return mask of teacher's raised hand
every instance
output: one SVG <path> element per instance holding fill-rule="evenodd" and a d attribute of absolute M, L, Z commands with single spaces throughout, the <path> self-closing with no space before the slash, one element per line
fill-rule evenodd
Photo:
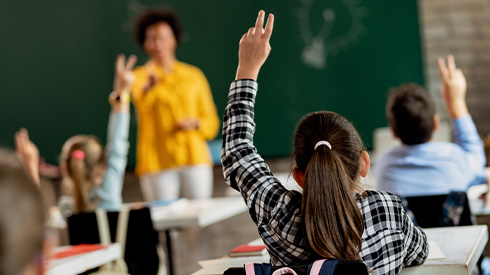
<path fill-rule="evenodd" d="M 265 27 L 265 29 L 263 28 L 265 16 L 265 12 L 261 10 L 258 15 L 255 26 L 250 28 L 241 38 L 239 48 L 239 63 L 236 75 L 236 80 L 241 79 L 250 79 L 257 80 L 258 74 L 262 65 L 264 64 L 271 50 L 271 47 L 269 41 L 272 33 L 274 20 L 274 14 L 269 14 Z"/>

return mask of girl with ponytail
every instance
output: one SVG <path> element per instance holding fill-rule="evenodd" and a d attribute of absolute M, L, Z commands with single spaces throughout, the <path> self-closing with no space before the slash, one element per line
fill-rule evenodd
<path fill-rule="evenodd" d="M 274 17 L 270 14 L 264 29 L 265 12 L 260 11 L 255 26 L 241 37 L 239 51 L 239 63 L 235 81 L 231 84 L 228 104 L 224 113 L 222 160 L 225 179 L 230 186 L 240 191 L 249 209 L 250 214 L 268 250 L 273 265 L 295 265 L 308 264 L 319 258 L 338 259 L 343 261 L 364 260 L 375 274 L 400 274 L 402 267 L 424 263 L 428 253 L 427 239 L 423 231 L 414 225 L 405 212 L 399 198 L 389 193 L 362 189 L 359 180 L 368 174 L 370 162 L 369 157 L 356 130 L 350 122 L 336 113 L 324 111 L 307 114 L 297 126 L 294 139 L 294 154 L 295 166 L 292 172 L 294 179 L 304 189 L 302 193 L 288 190 L 275 178 L 253 145 L 254 124 L 254 104 L 257 91 L 257 81 L 258 73 L 268 56 L 271 49 L 269 42 L 272 33 Z"/>
<path fill-rule="evenodd" d="M 129 125 L 129 88 L 134 79 L 131 71 L 136 62 L 136 57 L 133 55 L 128 58 L 127 63 L 124 55 L 119 55 L 116 61 L 113 91 L 109 97 L 111 108 L 107 132 L 107 143 L 105 150 L 95 136 L 77 135 L 70 138 L 63 144 L 60 160 L 60 166 L 63 177 L 62 196 L 59 203 L 60 209 L 64 215 L 81 212 L 91 212 L 97 207 L 103 208 L 110 211 L 117 211 L 122 205 L 121 195 L 129 145 L 128 139 Z M 39 184 L 38 168 L 39 164 L 39 152 L 34 143 L 30 140 L 26 129 L 23 129 L 16 134 L 16 141 L 17 153 L 29 175 Z"/>
<path fill-rule="evenodd" d="M 60 164 L 65 183 L 69 186 L 68 191 L 72 196 L 68 203 L 59 207 L 66 212 L 92 212 L 98 207 L 111 211 L 117 211 L 122 205 L 122 199 L 121 195 L 129 145 L 128 139 L 129 125 L 129 87 L 135 79 L 131 71 L 136 62 L 136 57 L 133 55 L 128 58 L 127 63 L 124 55 L 119 55 L 116 60 L 113 92 L 109 95 L 109 101 L 111 105 L 111 111 L 108 124 L 107 143 L 105 150 L 95 136 L 85 135 L 76 135 L 67 140 L 62 148 Z"/>

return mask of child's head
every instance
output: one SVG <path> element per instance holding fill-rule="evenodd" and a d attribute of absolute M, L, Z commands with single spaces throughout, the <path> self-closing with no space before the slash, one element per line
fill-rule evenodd
<path fill-rule="evenodd" d="M 395 136 L 400 138 L 403 144 L 414 145 L 424 143 L 430 140 L 433 132 L 437 127 L 438 122 L 435 110 L 435 104 L 431 96 L 421 87 L 415 84 L 406 84 L 391 91 L 386 108 L 386 115 L 390 126 Z"/>
<path fill-rule="evenodd" d="M 25 172 L 19 162 L 12 153 L 1 150 L 0 153 L 0 274 L 11 274 L 15 275 L 28 274 L 41 274 L 44 267 L 44 263 L 42 255 L 44 240 L 44 230 L 45 214 L 43 202 L 39 188 Z"/>
<path fill-rule="evenodd" d="M 61 154 L 60 165 L 64 175 L 69 177 L 73 184 L 74 208 L 75 212 L 86 212 L 94 210 L 96 203 L 96 198 L 91 198 L 91 191 L 95 184 L 101 184 L 103 174 L 105 170 L 105 162 L 104 149 L 95 136 L 81 135 L 76 135 L 67 140 L 63 146 Z"/>
<path fill-rule="evenodd" d="M 310 113 L 301 120 L 296 130 L 294 140 L 294 157 L 296 165 L 293 171 L 294 178 L 303 188 L 302 213 L 304 232 L 313 250 L 322 257 L 344 260 L 356 260 L 360 259 L 359 253 L 363 228 L 363 220 L 353 194 L 361 191 L 360 182 L 360 177 L 367 174 L 369 167 L 369 157 L 364 149 L 363 143 L 353 125 L 342 116 L 332 112 L 325 112 Z"/>

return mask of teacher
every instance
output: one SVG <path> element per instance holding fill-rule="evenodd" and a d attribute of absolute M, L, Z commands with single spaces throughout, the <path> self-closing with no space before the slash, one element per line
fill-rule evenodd
<path fill-rule="evenodd" d="M 212 196 L 213 179 L 211 155 L 206 141 L 212 139 L 217 135 L 220 124 L 208 81 L 200 69 L 176 59 L 176 50 L 181 40 L 182 29 L 175 14 L 165 9 L 150 9 L 139 16 L 135 25 L 136 40 L 150 58 L 144 65 L 134 70 L 135 81 L 132 90 L 132 97 L 136 112 L 138 125 L 136 165 L 135 172 L 139 176 L 142 193 L 146 201 L 163 200 L 172 200 L 180 197 L 195 198 L 207 198 Z"/>

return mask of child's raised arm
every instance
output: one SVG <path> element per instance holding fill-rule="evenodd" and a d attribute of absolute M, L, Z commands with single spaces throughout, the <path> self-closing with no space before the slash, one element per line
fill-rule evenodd
<path fill-rule="evenodd" d="M 265 29 L 263 28 L 265 13 L 262 9 L 258 15 L 255 26 L 250 28 L 242 37 L 240 41 L 239 52 L 239 63 L 235 79 L 250 79 L 257 80 L 258 74 L 262 65 L 264 64 L 271 50 L 271 47 L 269 41 L 272 33 L 274 20 L 273 14 L 269 14 Z"/>

